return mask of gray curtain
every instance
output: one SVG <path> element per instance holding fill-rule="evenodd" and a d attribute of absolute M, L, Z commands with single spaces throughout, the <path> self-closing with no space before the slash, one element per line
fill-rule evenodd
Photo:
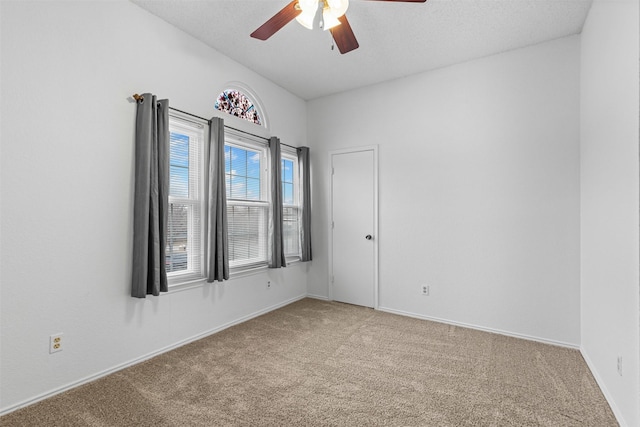
<path fill-rule="evenodd" d="M 205 226 L 205 233 L 207 244 L 207 282 L 229 280 L 229 274 L 228 225 L 226 195 L 225 169 L 224 134 L 224 119 L 213 117 L 211 121 L 206 160 L 205 179 L 207 189 L 206 193 L 207 219 Z"/>
<path fill-rule="evenodd" d="M 302 189 L 301 238 L 301 261 L 308 261 L 312 260 L 311 231 L 311 194 L 309 148 L 307 147 L 299 147 L 297 151 Z"/>
<path fill-rule="evenodd" d="M 272 229 L 271 250 L 271 258 L 269 264 L 269 268 L 275 268 L 286 267 L 286 258 L 284 253 L 283 224 L 283 206 L 282 183 L 281 148 L 279 138 L 271 137 L 269 143 L 271 167 L 271 185 L 272 209 L 272 220 L 271 224 Z"/>
<path fill-rule="evenodd" d="M 137 102 L 135 145 L 135 174 L 133 240 L 132 297 L 145 298 L 147 294 L 157 295 L 168 290 L 168 286 L 165 259 L 167 221 L 168 217 L 169 167 L 169 157 L 168 100 L 157 100 L 156 96 L 146 92 Z"/>

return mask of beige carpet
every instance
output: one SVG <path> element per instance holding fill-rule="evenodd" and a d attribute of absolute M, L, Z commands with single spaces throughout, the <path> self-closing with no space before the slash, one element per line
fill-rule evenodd
<path fill-rule="evenodd" d="M 403 317 L 345 304 L 306 299 L 106 377 L 0 418 L 1 426 L 522 426 L 617 426 L 615 418 L 578 351 L 447 325 Z"/>

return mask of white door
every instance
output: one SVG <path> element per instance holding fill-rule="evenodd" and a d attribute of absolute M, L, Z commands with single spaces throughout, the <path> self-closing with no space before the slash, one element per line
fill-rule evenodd
<path fill-rule="evenodd" d="M 377 242 L 376 237 L 377 227 L 376 166 L 377 162 L 375 148 L 355 151 L 331 153 L 332 176 L 331 217 L 332 222 L 331 267 L 332 295 L 333 300 L 369 307 L 376 307 L 377 303 L 376 293 L 377 289 Z"/>

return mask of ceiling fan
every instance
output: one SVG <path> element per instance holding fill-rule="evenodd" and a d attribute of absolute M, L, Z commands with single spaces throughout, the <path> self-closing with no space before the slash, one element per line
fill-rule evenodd
<path fill-rule="evenodd" d="M 321 25 L 324 30 L 329 30 L 341 54 L 344 54 L 358 48 L 359 45 L 345 14 L 349 0 L 293 0 L 286 6 L 252 33 L 251 37 L 262 40 L 266 40 L 294 19 L 307 28 L 312 29 L 319 5 L 322 5 L 322 18 Z M 421 3 L 427 0 L 378 0 L 376 1 L 410 2 Z"/>

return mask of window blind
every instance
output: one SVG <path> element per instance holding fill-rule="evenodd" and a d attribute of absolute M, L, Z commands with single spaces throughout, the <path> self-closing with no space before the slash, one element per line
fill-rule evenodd
<path fill-rule="evenodd" d="M 225 151 L 225 174 L 227 189 L 227 207 L 229 254 L 229 260 L 230 266 L 236 268 L 262 264 L 267 261 L 269 200 L 266 188 L 266 150 L 263 144 L 237 139 L 232 136 L 226 140 Z"/>
<path fill-rule="evenodd" d="M 201 225 L 202 221 L 202 186 L 200 181 L 203 158 L 204 136 L 204 125 L 172 114 L 170 118 L 170 182 L 166 258 L 165 262 L 170 280 L 179 277 L 182 281 L 187 277 L 202 278 L 203 253 Z"/>

